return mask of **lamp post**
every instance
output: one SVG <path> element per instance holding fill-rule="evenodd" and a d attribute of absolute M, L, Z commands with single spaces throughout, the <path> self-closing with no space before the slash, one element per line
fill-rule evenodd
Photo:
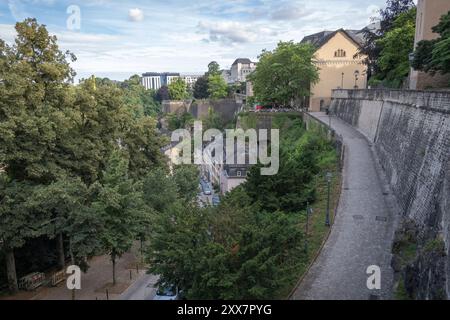
<path fill-rule="evenodd" d="M 345 76 L 344 71 L 341 76 L 342 76 L 341 81 L 341 89 L 344 89 L 344 74 Z"/>
<path fill-rule="evenodd" d="M 326 219 L 325 223 L 327 227 L 329 227 L 331 226 L 330 219 L 330 203 L 331 185 L 331 181 L 333 176 L 331 172 L 327 172 L 326 176 L 327 182 L 328 193 L 327 200 L 327 204 Z"/>
<path fill-rule="evenodd" d="M 305 253 L 309 252 L 308 251 L 308 246 L 309 226 L 309 218 L 311 214 L 312 216 L 313 210 L 310 206 L 308 201 L 307 203 L 306 214 L 306 218 L 305 235 Z"/>
<path fill-rule="evenodd" d="M 355 80 L 355 84 L 354 89 L 358 89 L 358 87 L 357 83 L 359 79 L 360 72 L 357 70 L 354 72 Z"/>

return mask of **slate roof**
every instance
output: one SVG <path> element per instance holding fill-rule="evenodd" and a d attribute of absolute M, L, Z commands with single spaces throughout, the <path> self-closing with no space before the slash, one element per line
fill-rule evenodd
<path fill-rule="evenodd" d="M 238 58 L 238 60 L 237 58 L 233 64 L 233 65 L 240 64 L 238 63 L 243 64 L 250 64 L 253 62 L 250 59 L 246 58 Z"/>
<path fill-rule="evenodd" d="M 336 33 L 341 32 L 345 33 L 353 42 L 359 46 L 362 46 L 364 39 L 362 30 L 348 30 L 341 29 L 334 31 L 324 31 L 314 34 L 305 37 L 300 43 L 309 43 L 318 48 L 319 48 L 326 44 Z"/>

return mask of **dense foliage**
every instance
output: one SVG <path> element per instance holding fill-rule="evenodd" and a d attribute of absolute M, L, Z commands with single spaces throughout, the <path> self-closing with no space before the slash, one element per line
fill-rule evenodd
<path fill-rule="evenodd" d="M 306 260 L 302 230 L 298 226 L 308 200 L 314 201 L 314 186 L 311 179 L 336 160 L 334 147 L 318 132 L 306 132 L 301 121 L 295 118 L 280 114 L 274 122 L 274 128 L 281 128 L 281 148 L 282 154 L 280 173 L 274 176 L 261 176 L 258 167 L 254 167 L 247 183 L 235 189 L 224 197 L 219 207 L 200 208 L 192 204 L 187 206 L 182 202 L 172 200 L 159 204 L 147 256 L 151 266 L 150 272 L 161 275 L 160 283 L 176 284 L 183 289 L 188 299 L 270 299 L 279 298 L 281 291 L 295 282 L 298 266 Z M 164 185 L 163 190 L 169 189 L 167 178 L 156 184 Z M 254 123 L 250 118 L 255 115 L 247 115 L 243 122 Z M 292 176 L 288 183 L 283 180 Z M 268 198 L 261 197 L 264 193 Z"/>
<path fill-rule="evenodd" d="M 408 76 L 410 69 L 409 55 L 414 49 L 415 26 L 417 9 L 413 8 L 408 11 L 402 13 L 391 23 L 391 29 L 384 34 L 384 36 L 377 40 L 376 44 L 380 50 L 380 54 L 378 60 L 378 71 L 371 80 L 371 84 L 381 84 L 387 87 L 400 88 L 403 82 Z"/>
<path fill-rule="evenodd" d="M 364 41 L 359 53 L 366 56 L 365 62 L 368 67 L 368 73 L 369 79 L 380 71 L 379 59 L 382 51 L 381 43 L 378 41 L 383 38 L 392 29 L 396 19 L 403 13 L 407 12 L 416 6 L 413 0 L 387 0 L 386 8 L 379 10 L 379 17 L 373 18 L 376 25 L 379 21 L 379 27 L 376 31 L 370 28 L 363 29 Z M 408 42 L 407 47 L 412 46 Z"/>
<path fill-rule="evenodd" d="M 280 42 L 275 50 L 271 51 L 263 51 L 259 58 L 259 63 L 250 78 L 253 83 L 254 93 L 259 103 L 282 106 L 295 106 L 306 97 L 310 96 L 310 87 L 319 80 L 318 68 L 314 63 L 315 48 L 308 44 L 303 44 L 291 42 Z"/>
<path fill-rule="evenodd" d="M 419 42 L 414 55 L 413 67 L 418 70 L 434 73 L 439 72 L 443 74 L 450 73 L 450 12 L 441 17 L 439 24 L 433 28 L 433 32 L 439 34 L 438 38 L 434 40 L 427 40 Z"/>
<path fill-rule="evenodd" d="M 184 100 L 190 97 L 189 96 L 189 95 L 187 86 L 184 80 L 180 78 L 177 78 L 169 84 L 168 88 L 169 92 L 169 96 L 171 100 Z"/>
<path fill-rule="evenodd" d="M 158 113 L 158 108 L 153 99 L 153 93 L 145 91 L 135 76 L 121 85 L 108 79 L 91 78 L 83 81 L 77 86 L 70 85 L 75 74 L 70 65 L 76 56 L 59 51 L 56 37 L 48 34 L 47 30 L 34 19 L 28 19 L 16 25 L 17 37 L 14 45 L 10 46 L 0 39 L 0 166 L 5 169 L 0 175 L 0 248 L 5 259 L 9 286 L 12 291 L 17 291 L 17 278 L 15 266 L 15 251 L 33 247 L 35 242 L 45 240 L 57 242 L 57 262 L 63 265 L 68 254 L 76 264 L 86 262 L 86 258 L 97 252 L 120 256 L 138 236 L 140 222 L 146 221 L 153 212 L 140 205 L 139 179 L 151 169 L 166 166 L 166 160 L 160 151 L 165 141 L 158 136 L 155 119 L 147 116 Z M 36 266 L 30 265 L 26 272 L 37 271 Z"/>

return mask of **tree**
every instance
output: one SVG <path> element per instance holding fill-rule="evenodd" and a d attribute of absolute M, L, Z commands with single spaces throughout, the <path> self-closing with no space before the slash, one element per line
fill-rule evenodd
<path fill-rule="evenodd" d="M 213 99 L 221 99 L 227 97 L 228 92 L 228 88 L 226 83 L 222 76 L 219 74 L 213 74 L 208 76 L 208 90 L 209 96 Z"/>
<path fill-rule="evenodd" d="M 71 126 L 70 117 L 71 111 L 67 104 L 69 83 L 75 75 L 68 62 L 76 59 L 69 53 L 62 53 L 59 49 L 55 37 L 48 34 L 45 26 L 39 25 L 35 19 L 28 19 L 15 25 L 17 35 L 14 46 L 8 46 L 0 39 L 0 164 L 6 170 L 2 176 L 1 208 L 1 235 L 3 247 L 6 253 L 8 278 L 11 291 L 17 290 L 14 250 L 23 246 L 26 240 L 41 236 L 44 232 L 40 225 L 47 223 L 48 215 L 37 215 L 28 208 L 28 198 L 36 185 L 49 183 L 63 174 L 65 170 L 60 161 L 60 155 L 56 150 L 61 136 L 64 136 Z"/>
<path fill-rule="evenodd" d="M 203 76 L 199 78 L 198 79 L 194 86 L 194 92 L 193 94 L 195 99 L 206 99 L 209 97 L 208 86 L 208 80 L 207 76 Z"/>
<path fill-rule="evenodd" d="M 292 42 L 280 42 L 274 51 L 264 51 L 260 56 L 260 60 L 255 70 L 250 78 L 253 83 L 255 95 L 259 102 L 265 104 L 287 106 L 291 106 L 300 100 L 301 98 L 310 96 L 310 86 L 318 82 L 318 67 L 314 65 L 314 58 L 315 48 L 308 44 L 300 44 Z"/>
<path fill-rule="evenodd" d="M 208 115 L 202 119 L 203 123 L 204 130 L 213 129 L 223 130 L 225 126 L 225 124 L 223 120 L 218 113 L 214 111 L 214 109 L 210 107 L 208 110 Z"/>
<path fill-rule="evenodd" d="M 178 194 L 184 202 L 189 203 L 193 201 L 197 197 L 199 190 L 199 172 L 198 168 L 194 165 L 180 165 L 174 167 L 173 174 L 173 179 L 177 187 Z"/>
<path fill-rule="evenodd" d="M 383 82 L 385 86 L 399 88 L 404 80 L 408 75 L 410 70 L 409 55 L 413 50 L 414 45 L 416 14 L 416 7 L 399 15 L 396 20 L 392 23 L 391 28 L 384 36 L 377 41 L 377 46 L 381 49 L 378 61 L 379 72 L 375 76 L 371 82 L 378 81 Z"/>
<path fill-rule="evenodd" d="M 161 103 L 162 101 L 166 100 L 170 100 L 170 96 L 168 87 L 164 85 L 159 89 L 158 90 L 156 94 L 156 100 Z"/>
<path fill-rule="evenodd" d="M 122 83 L 122 87 L 125 93 L 125 103 L 132 108 L 136 110 L 136 114 L 142 116 L 142 115 L 149 116 L 156 116 L 161 110 L 161 105 L 155 100 L 156 92 L 153 90 L 146 90 L 144 86 L 141 83 L 141 79 L 139 75 L 135 75 L 126 80 Z"/>
<path fill-rule="evenodd" d="M 368 66 L 369 78 L 379 72 L 378 60 L 380 56 L 382 48 L 378 45 L 377 41 L 384 37 L 385 34 L 392 29 L 392 25 L 399 15 L 406 12 L 415 7 L 414 0 L 387 0 L 386 8 L 379 11 L 380 15 L 378 19 L 372 18 L 375 20 L 379 21 L 379 29 L 374 31 L 368 28 L 363 29 L 364 42 L 358 53 L 360 55 L 365 55 L 366 57 L 365 63 Z"/>
<path fill-rule="evenodd" d="M 213 61 L 208 64 L 208 70 L 206 74 L 207 77 L 216 75 L 220 75 L 220 65 L 215 61 Z"/>
<path fill-rule="evenodd" d="M 184 100 L 188 98 L 189 97 L 188 95 L 187 86 L 183 79 L 179 78 L 178 77 L 175 81 L 171 82 L 169 86 L 168 85 L 169 95 L 171 100 Z"/>
<path fill-rule="evenodd" d="M 17 37 L 14 47 L 8 47 L 4 42 L 0 43 L 0 54 L 2 67 L 0 71 L 0 122 L 0 163 L 5 165 L 8 176 L 21 181 L 30 180 L 37 182 L 48 182 L 58 176 L 62 169 L 57 162 L 53 148 L 57 142 L 58 136 L 64 132 L 68 124 L 66 99 L 67 83 L 73 78 L 74 74 L 66 59 L 74 56 L 64 54 L 58 49 L 55 36 L 50 36 L 44 26 L 38 24 L 35 19 L 28 19 L 21 23 L 16 24 Z"/>
<path fill-rule="evenodd" d="M 439 38 L 432 40 L 426 40 L 419 42 L 414 54 L 413 67 L 414 69 L 432 73 L 433 74 L 439 72 L 443 74 L 450 73 L 450 12 L 441 17 L 440 23 L 433 28 L 433 32 L 439 34 Z"/>
<path fill-rule="evenodd" d="M 145 211 L 145 207 L 142 201 L 142 192 L 138 184 L 128 177 L 128 161 L 123 154 L 118 151 L 114 151 L 109 159 L 108 164 L 101 180 L 101 185 L 98 197 L 92 207 L 102 221 L 102 228 L 99 235 L 102 246 L 106 252 L 110 255 L 113 267 L 113 285 L 116 285 L 116 274 L 115 270 L 117 257 L 119 258 L 130 249 L 134 241 L 138 235 L 138 223 Z"/>
<path fill-rule="evenodd" d="M 9 290 L 13 293 L 18 291 L 18 284 L 16 272 L 16 265 L 15 261 L 14 250 L 22 247 L 28 238 L 34 238 L 44 234 L 44 230 L 40 227 L 49 219 L 47 215 L 42 216 L 34 215 L 32 211 L 28 210 L 27 203 L 29 196 L 31 195 L 33 186 L 26 182 L 13 181 L 4 174 L 0 174 L 0 247 L 5 254 L 8 284 Z"/>

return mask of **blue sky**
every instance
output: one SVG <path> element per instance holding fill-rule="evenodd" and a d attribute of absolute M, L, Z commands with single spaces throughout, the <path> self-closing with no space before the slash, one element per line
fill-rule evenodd
<path fill-rule="evenodd" d="M 0 38 L 10 42 L 14 39 L 14 23 L 28 17 L 35 17 L 57 36 L 62 49 L 72 51 L 79 58 L 73 65 L 80 78 L 93 74 L 121 80 L 133 74 L 151 71 L 174 71 L 184 73 L 203 73 L 209 61 L 216 60 L 224 68 L 228 68 L 237 57 L 247 57 L 255 60 L 263 49 L 273 49 L 279 40 L 290 40 L 299 41 L 306 35 L 324 30 L 332 30 L 340 28 L 357 29 L 365 27 L 377 10 L 385 5 L 385 0 L 231 0 L 227 1 L 205 0 L 191 1 L 179 0 L 7 0 L 0 0 Z M 67 25 L 68 15 L 67 8 L 71 5 L 79 6 L 81 14 L 81 30 L 68 30 Z"/>

